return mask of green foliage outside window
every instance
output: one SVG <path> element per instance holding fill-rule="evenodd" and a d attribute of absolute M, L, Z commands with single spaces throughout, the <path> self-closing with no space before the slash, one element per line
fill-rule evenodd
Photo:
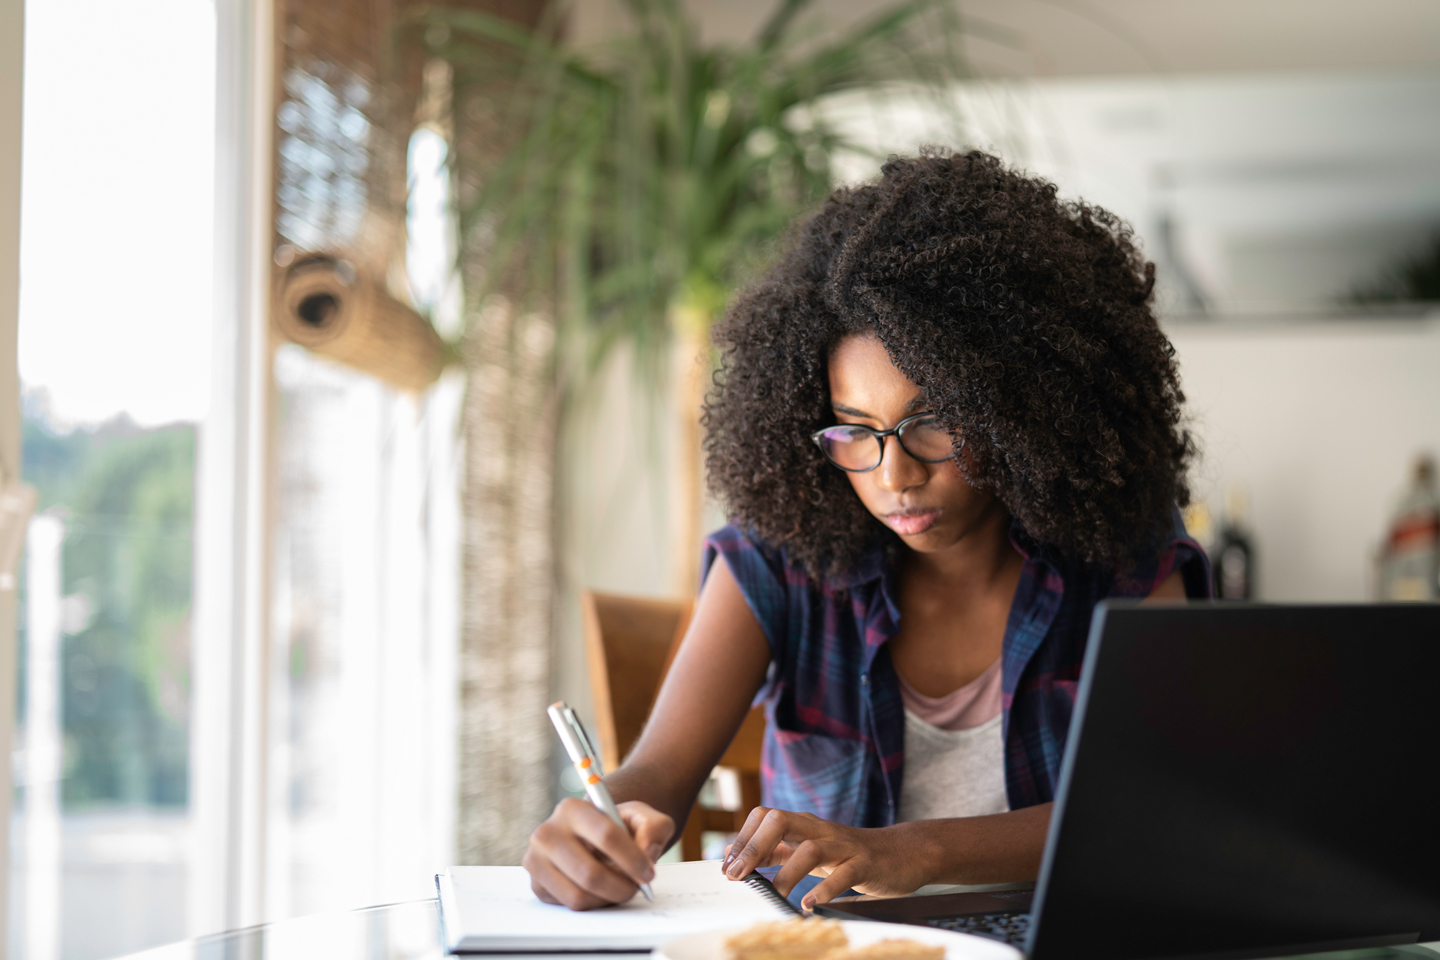
<path fill-rule="evenodd" d="M 61 649 L 61 696 L 64 738 L 63 806 L 68 809 L 99 805 L 183 805 L 187 802 L 188 702 L 195 427 L 186 423 L 145 431 L 120 418 L 96 429 L 57 434 L 40 419 L 27 417 L 24 424 L 24 478 L 40 490 L 40 510 L 54 510 L 65 520 L 67 531 L 63 554 L 64 628 Z"/>

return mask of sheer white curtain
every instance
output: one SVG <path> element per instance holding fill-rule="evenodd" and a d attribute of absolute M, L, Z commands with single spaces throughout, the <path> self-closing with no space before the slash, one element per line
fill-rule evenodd
<path fill-rule="evenodd" d="M 418 401 L 365 377 L 287 346 L 276 356 L 275 377 L 278 390 L 276 498 L 270 633 L 264 916 L 268 919 L 433 895 L 433 876 L 453 859 L 455 662 L 456 502 L 454 444 L 458 385 L 446 382 Z"/>
<path fill-rule="evenodd" d="M 340 909 L 431 895 L 434 873 L 453 860 L 456 597 L 458 577 L 457 420 L 462 384 L 446 378 L 419 398 L 396 392 L 367 376 L 319 359 L 293 346 L 274 350 L 267 313 L 272 255 L 274 12 L 271 0 L 217 0 L 218 34 L 216 334 L 214 399 L 201 446 L 196 574 L 197 594 L 191 795 L 194 824 L 189 927 L 196 934 L 327 909 Z"/>

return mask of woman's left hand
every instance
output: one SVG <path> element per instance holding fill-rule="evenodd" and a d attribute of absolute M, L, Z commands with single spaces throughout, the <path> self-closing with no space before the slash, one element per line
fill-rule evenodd
<path fill-rule="evenodd" d="M 785 864 L 772 882 L 782 895 L 788 895 L 801 878 L 813 872 L 827 877 L 804 897 L 803 905 L 807 910 L 852 888 L 868 894 L 888 896 L 908 894 L 929 881 L 921 839 L 909 824 L 880 828 L 855 828 L 820 819 L 812 814 L 756 807 L 729 848 L 722 868 L 730 879 L 741 879 L 757 868 Z"/>

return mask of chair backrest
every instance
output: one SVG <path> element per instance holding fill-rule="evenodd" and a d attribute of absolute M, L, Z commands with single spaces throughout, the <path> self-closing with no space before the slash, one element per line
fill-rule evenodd
<path fill-rule="evenodd" d="M 744 774 L 754 774 L 758 776 L 761 766 L 761 755 L 766 725 L 764 707 L 754 707 L 747 714 L 731 743 L 717 765 L 732 768 Z M 759 803 L 758 794 L 751 806 Z"/>
<path fill-rule="evenodd" d="M 663 681 L 687 631 L 693 611 L 693 601 L 656 600 L 581 591 L 585 638 L 597 730 L 603 762 L 609 771 L 618 767 L 641 733 Z M 761 802 L 760 765 L 765 722 L 763 709 L 751 709 L 717 766 L 734 769 L 739 786 L 738 809 L 717 809 L 697 802 L 678 841 L 684 860 L 698 860 L 704 855 L 703 836 L 708 830 L 731 834 L 740 830 L 749 811 Z"/>
<path fill-rule="evenodd" d="M 586 590 L 581 593 L 585 640 L 597 731 L 603 761 L 608 771 L 617 767 L 638 738 L 651 709 L 665 672 L 689 624 L 693 601 L 666 600 L 610 595 Z"/>

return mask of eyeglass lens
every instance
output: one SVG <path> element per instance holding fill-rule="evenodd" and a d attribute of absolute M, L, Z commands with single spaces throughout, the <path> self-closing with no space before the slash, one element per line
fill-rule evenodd
<path fill-rule="evenodd" d="M 862 426 L 841 424 L 827 429 L 821 434 L 822 448 L 829 459 L 841 468 L 854 471 L 867 471 L 879 465 L 883 453 L 881 440 L 873 432 Z M 897 436 L 906 452 L 916 459 L 928 462 L 940 462 L 953 456 L 952 438 L 938 425 L 933 417 L 925 417 L 905 424 Z"/>

